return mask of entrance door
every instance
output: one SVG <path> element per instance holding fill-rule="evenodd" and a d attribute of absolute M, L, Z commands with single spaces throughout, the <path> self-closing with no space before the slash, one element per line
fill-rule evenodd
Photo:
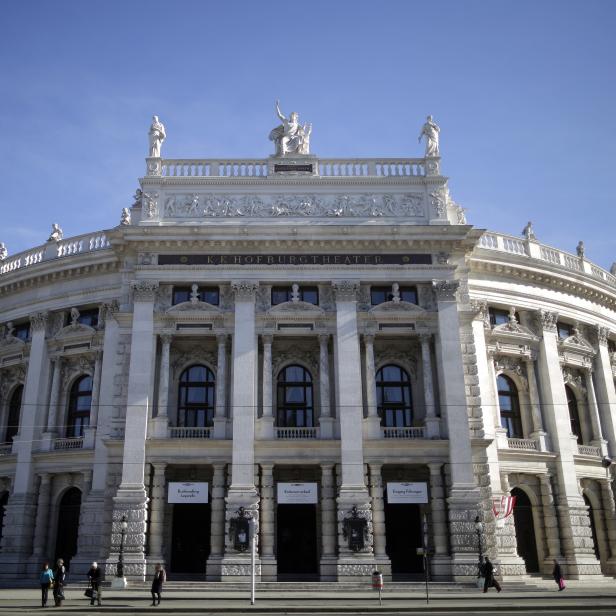
<path fill-rule="evenodd" d="M 313 504 L 281 504 L 277 505 L 276 536 L 278 579 L 318 579 L 317 530 L 317 507 Z"/>
<path fill-rule="evenodd" d="M 422 547 L 422 528 L 420 510 L 420 506 L 415 504 L 385 504 L 386 552 L 391 562 L 392 578 L 399 580 L 408 579 L 423 573 L 423 557 L 417 554 L 417 548 Z"/>
<path fill-rule="evenodd" d="M 209 556 L 210 550 L 211 509 L 210 504 L 173 504 L 171 565 L 170 570 L 175 573 L 199 573 L 205 576 L 206 570 L 206 562 Z"/>
<path fill-rule="evenodd" d="M 79 523 L 81 500 L 81 493 L 79 489 L 75 488 L 70 488 L 63 496 L 60 502 L 58 514 L 58 522 L 55 555 L 54 562 L 59 558 L 63 559 L 67 569 L 70 569 L 70 560 L 76 554 L 77 550 Z"/>
<path fill-rule="evenodd" d="M 518 488 L 511 489 L 511 495 L 516 497 L 516 501 L 513 512 L 518 554 L 525 562 L 526 571 L 529 573 L 539 572 L 538 557 L 536 545 L 532 509 L 531 503 L 526 493 L 522 490 Z"/>

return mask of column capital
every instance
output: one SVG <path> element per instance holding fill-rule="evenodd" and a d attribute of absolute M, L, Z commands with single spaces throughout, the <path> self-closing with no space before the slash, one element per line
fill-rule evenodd
<path fill-rule="evenodd" d="M 548 311 L 541 309 L 533 313 L 534 317 L 535 323 L 538 329 L 542 331 L 551 332 L 556 332 L 557 330 L 558 312 L 552 311 Z"/>
<path fill-rule="evenodd" d="M 119 305 L 116 299 L 112 301 L 100 304 L 99 310 L 103 323 L 104 323 L 111 319 L 115 319 L 116 314 L 119 310 Z"/>
<path fill-rule="evenodd" d="M 270 477 L 273 473 L 274 464 L 266 464 L 260 463 L 259 466 L 260 466 L 263 473 L 269 475 Z"/>
<path fill-rule="evenodd" d="M 164 474 L 166 470 L 167 464 L 168 463 L 162 462 L 163 463 L 155 462 L 157 463 L 152 463 L 152 468 L 153 466 L 155 476 L 159 476 Z"/>
<path fill-rule="evenodd" d="M 366 345 L 373 345 L 375 336 L 373 333 L 365 333 L 367 334 L 363 334 L 363 340 Z"/>
<path fill-rule="evenodd" d="M 597 341 L 599 345 L 607 345 L 610 332 L 609 328 L 597 325 L 596 330 Z"/>
<path fill-rule="evenodd" d="M 470 312 L 471 310 L 473 320 L 481 321 L 485 323 L 488 319 L 488 304 L 486 300 L 480 300 L 474 299 L 470 301 Z"/>
<path fill-rule="evenodd" d="M 44 330 L 46 326 L 49 315 L 49 312 L 41 312 L 30 316 L 30 323 L 33 331 Z"/>
<path fill-rule="evenodd" d="M 249 301 L 254 299 L 259 286 L 259 282 L 248 280 L 231 281 L 231 286 L 232 290 L 235 295 L 235 299 L 241 301 Z"/>
<path fill-rule="evenodd" d="M 443 462 L 429 462 L 431 463 L 427 463 L 427 465 L 429 469 L 431 475 L 438 475 L 440 476 L 442 468 L 444 464 Z"/>
<path fill-rule="evenodd" d="M 170 345 L 173 339 L 173 334 L 171 333 L 166 332 L 164 333 L 159 334 L 161 342 L 165 345 Z"/>
<path fill-rule="evenodd" d="M 336 301 L 357 301 L 357 296 L 360 286 L 359 281 L 355 280 L 340 280 L 336 281 L 332 281 L 332 287 L 334 291 Z"/>
<path fill-rule="evenodd" d="M 271 334 L 262 334 L 261 337 L 262 341 L 264 345 L 272 345 L 273 341 L 273 335 Z"/>
<path fill-rule="evenodd" d="M 432 283 L 433 289 L 439 302 L 446 301 L 456 301 L 456 297 L 455 295 L 459 287 L 459 281 L 455 280 L 433 280 Z"/>
<path fill-rule="evenodd" d="M 49 484 L 51 480 L 51 474 L 49 473 L 39 473 L 40 480 L 41 482 L 41 486 Z"/>
<path fill-rule="evenodd" d="M 133 297 L 134 301 L 143 302 L 152 302 L 155 300 L 159 285 L 158 281 L 148 280 L 138 280 L 136 281 L 132 281 L 130 285 L 133 292 Z"/>
<path fill-rule="evenodd" d="M 218 333 L 217 335 L 216 333 L 216 338 L 218 346 L 226 346 L 228 338 L 228 334 L 224 333 Z"/>
<path fill-rule="evenodd" d="M 422 345 L 426 345 L 430 343 L 433 337 L 433 334 L 429 333 L 422 333 L 419 335 L 419 339 Z"/>
<path fill-rule="evenodd" d="M 318 339 L 321 346 L 327 345 L 329 343 L 330 335 L 329 333 L 322 333 L 318 334 Z"/>

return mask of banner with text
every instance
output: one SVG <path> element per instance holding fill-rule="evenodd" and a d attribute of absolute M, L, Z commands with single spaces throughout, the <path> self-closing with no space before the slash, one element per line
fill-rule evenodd
<path fill-rule="evenodd" d="M 279 482 L 277 485 L 277 504 L 315 504 L 318 502 L 317 497 L 317 483 L 285 483 Z"/>
<path fill-rule="evenodd" d="M 387 482 L 387 500 L 388 504 L 422 503 L 428 503 L 428 497 L 427 484 L 424 482 L 407 482 L 403 483 Z"/>
<path fill-rule="evenodd" d="M 186 483 L 176 482 L 169 482 L 168 487 L 168 503 L 179 503 L 202 504 L 208 504 L 208 482 L 190 482 Z"/>

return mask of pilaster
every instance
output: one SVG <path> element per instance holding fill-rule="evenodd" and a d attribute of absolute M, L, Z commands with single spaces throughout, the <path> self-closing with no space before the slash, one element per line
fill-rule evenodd
<path fill-rule="evenodd" d="M 367 416 L 364 420 L 364 434 L 367 439 L 381 439 L 381 425 L 380 418 L 377 413 L 376 374 L 374 352 L 374 335 L 370 334 L 366 334 L 363 336 L 365 352 L 366 397 L 367 412 Z"/>
<path fill-rule="evenodd" d="M 606 328 L 598 326 L 596 330 L 598 347 L 595 361 L 596 394 L 604 435 L 608 442 L 608 453 L 612 458 L 616 458 L 616 413 L 613 412 L 616 407 L 616 392 L 613 375 L 607 343 L 610 332 Z"/>
<path fill-rule="evenodd" d="M 274 521 L 275 501 L 274 489 L 273 468 L 273 464 L 261 464 L 261 498 L 260 502 L 261 514 L 261 537 L 260 535 L 261 544 L 260 557 L 261 555 L 262 581 L 276 581 L 277 577 L 277 564 L 274 552 L 275 525 Z"/>
<path fill-rule="evenodd" d="M 163 547 L 163 540 L 165 509 L 166 480 L 165 475 L 166 467 L 166 463 L 152 463 L 153 470 L 152 485 L 150 495 L 149 545 L 148 558 L 148 573 L 153 573 L 154 566 L 158 563 L 164 564 Z"/>
<path fill-rule="evenodd" d="M 321 546 L 320 579 L 323 581 L 335 581 L 336 577 L 336 506 L 335 499 L 334 464 L 321 464 L 321 498 L 320 502 L 321 510 Z"/>
<path fill-rule="evenodd" d="M 331 397 L 330 384 L 329 345 L 330 334 L 319 334 L 319 347 L 320 351 L 319 358 L 320 413 L 319 418 L 320 435 L 321 439 L 332 439 L 334 435 L 334 420 L 331 413 L 330 395 Z"/>
<path fill-rule="evenodd" d="M 211 506 L 211 540 L 210 555 L 207 562 L 207 581 L 220 581 L 221 577 L 221 566 L 224 553 L 225 531 L 225 464 L 217 463 L 213 465 L 213 474 L 211 494 L 212 499 Z"/>
<path fill-rule="evenodd" d="M 214 422 L 214 439 L 226 439 L 227 425 L 226 410 L 227 402 L 226 398 L 227 386 L 227 338 L 227 334 L 217 334 L 217 364 L 216 387 L 216 404 Z"/>
<path fill-rule="evenodd" d="M 157 438 L 167 438 L 169 422 L 168 415 L 168 401 L 170 370 L 170 348 L 173 338 L 172 334 L 166 333 L 160 334 L 161 350 L 159 369 L 158 400 L 157 409 L 157 413 L 153 420 L 153 435 Z"/>
<path fill-rule="evenodd" d="M 451 562 L 448 551 L 448 531 L 445 495 L 445 488 L 443 480 L 443 465 L 439 463 L 428 463 L 430 488 L 430 518 L 432 533 L 433 553 L 431 559 L 431 572 L 433 579 L 449 579 L 451 572 Z"/>
<path fill-rule="evenodd" d="M 426 437 L 430 439 L 440 439 L 440 420 L 436 414 L 436 410 L 433 379 L 431 340 L 432 336 L 427 334 L 420 335 L 422 362 L 422 369 L 425 409 L 425 422 Z"/>
<path fill-rule="evenodd" d="M 378 569 L 387 579 L 391 579 L 391 563 L 386 552 L 386 536 L 383 486 L 382 475 L 382 464 L 378 463 L 372 463 L 368 465 L 369 471 L 369 483 L 372 511 L 373 535 L 373 543 L 375 560 Z"/>
<path fill-rule="evenodd" d="M 272 383 L 273 376 L 272 372 L 273 368 L 272 361 L 272 351 L 273 335 L 262 335 L 263 354 L 262 377 L 262 415 L 259 421 L 259 438 L 270 440 L 274 438 L 273 390 Z"/>

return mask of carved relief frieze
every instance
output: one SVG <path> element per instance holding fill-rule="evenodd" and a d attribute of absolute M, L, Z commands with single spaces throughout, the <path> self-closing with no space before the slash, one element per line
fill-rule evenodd
<path fill-rule="evenodd" d="M 178 378 L 180 372 L 190 365 L 199 364 L 206 364 L 215 374 L 217 370 L 217 353 L 208 351 L 197 345 L 185 346 L 172 351 L 171 366 L 174 378 Z"/>
<path fill-rule="evenodd" d="M 316 350 L 314 353 L 309 350 L 294 349 L 290 349 L 280 352 L 275 352 L 272 361 L 272 369 L 273 375 L 277 375 L 280 370 L 285 366 L 297 363 L 306 367 L 311 371 L 312 375 L 316 378 L 318 372 L 319 360 Z"/>

